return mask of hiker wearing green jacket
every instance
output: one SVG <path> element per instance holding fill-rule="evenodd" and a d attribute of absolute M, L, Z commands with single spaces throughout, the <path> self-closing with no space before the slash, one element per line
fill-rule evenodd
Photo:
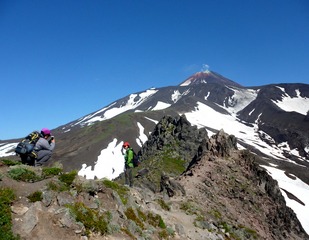
<path fill-rule="evenodd" d="M 130 148 L 130 144 L 128 142 L 124 142 L 123 147 L 123 148 L 125 151 L 124 155 L 125 163 L 124 173 L 125 175 L 125 185 L 127 185 L 131 187 L 133 187 L 133 178 L 132 171 L 134 167 L 133 163 L 133 159 L 134 155 L 132 148 Z"/>

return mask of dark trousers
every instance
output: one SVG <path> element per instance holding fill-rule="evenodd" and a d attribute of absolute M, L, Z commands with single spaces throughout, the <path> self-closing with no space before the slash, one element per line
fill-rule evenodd
<path fill-rule="evenodd" d="M 38 154 L 37 159 L 37 163 L 42 164 L 46 162 L 50 159 L 52 155 L 52 151 L 48 150 L 40 150 L 39 152 L 38 150 L 37 156 Z"/>
<path fill-rule="evenodd" d="M 125 169 L 124 175 L 125 173 L 125 184 L 131 186 L 129 187 L 133 187 L 133 177 L 132 172 L 133 168 L 127 167 Z"/>
<path fill-rule="evenodd" d="M 35 158 L 31 158 L 30 156 L 26 155 L 20 155 L 22 164 L 33 166 L 35 165 Z"/>

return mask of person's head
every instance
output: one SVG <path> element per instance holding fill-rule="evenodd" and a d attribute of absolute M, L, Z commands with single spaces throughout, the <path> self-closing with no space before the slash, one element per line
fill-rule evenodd
<path fill-rule="evenodd" d="M 51 131 L 49 129 L 45 128 L 44 127 L 41 131 L 41 133 L 45 139 L 46 138 L 50 136 L 51 136 Z"/>
<path fill-rule="evenodd" d="M 130 144 L 128 142 L 124 142 L 123 145 L 124 150 L 125 149 L 130 147 Z"/>

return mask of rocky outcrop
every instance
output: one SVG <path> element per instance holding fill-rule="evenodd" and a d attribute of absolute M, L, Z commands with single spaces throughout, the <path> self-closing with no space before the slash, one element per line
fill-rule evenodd
<path fill-rule="evenodd" d="M 253 155 L 248 151 L 242 151 L 241 156 L 240 156 L 252 173 L 252 178 L 262 191 L 266 193 L 271 199 L 273 203 L 273 208 L 270 208 L 267 217 L 267 223 L 269 224 L 271 231 L 274 236 L 278 236 L 283 235 L 283 238 L 289 235 L 289 233 L 293 233 L 297 236 L 303 236 L 305 240 L 309 238 L 303 233 L 305 232 L 298 219 L 292 209 L 286 206 L 285 200 L 281 193 L 280 189 L 277 182 L 267 173 L 265 169 L 261 168 L 256 162 L 255 158 L 258 158 Z"/>
<path fill-rule="evenodd" d="M 176 177 L 186 169 L 196 153 L 201 142 L 208 139 L 207 131 L 204 129 L 199 129 L 195 126 L 191 126 L 191 125 L 184 116 L 174 118 L 170 116 L 164 116 L 156 126 L 154 130 L 139 152 L 140 159 L 142 163 L 140 167 L 143 167 L 142 172 L 147 172 L 147 174 L 140 174 L 141 170 L 136 174 L 138 178 L 135 182 L 135 185 L 143 188 L 147 188 L 154 192 L 160 192 L 162 189 L 162 179 L 168 179 Z"/>
<path fill-rule="evenodd" d="M 163 151 L 169 147 L 169 150 L 174 152 L 174 154 L 180 156 L 188 164 L 192 159 L 196 152 L 198 147 L 203 140 L 208 139 L 207 131 L 204 129 L 199 129 L 195 126 L 191 126 L 190 122 L 183 116 L 176 118 L 169 116 L 164 116 L 156 126 L 153 132 L 140 150 L 141 160 L 146 160 L 150 157 L 156 155 L 159 151 Z"/>
<path fill-rule="evenodd" d="M 231 135 L 227 135 L 224 131 L 225 130 L 220 130 L 218 134 L 213 135 L 210 139 L 203 139 L 202 143 L 199 146 L 196 154 L 193 159 L 190 163 L 187 170 L 188 170 L 193 166 L 199 161 L 200 161 L 202 157 L 208 156 L 210 160 L 212 160 L 216 157 L 226 157 L 230 156 L 231 151 L 236 150 L 237 150 L 237 140 L 235 136 Z"/>
<path fill-rule="evenodd" d="M 236 141 L 235 137 L 228 135 L 221 131 L 202 143 L 197 154 L 192 161 L 186 172 L 178 178 L 178 182 L 181 183 L 186 191 L 186 195 L 194 199 L 199 199 L 200 207 L 211 212 L 210 217 L 216 226 L 227 225 L 231 235 L 237 236 L 241 239 L 249 239 L 253 238 L 262 239 L 309 239 L 309 237 L 304 230 L 292 209 L 286 206 L 285 200 L 281 193 L 277 182 L 262 168 L 256 163 L 258 158 L 247 150 L 237 151 Z M 244 230 L 245 229 L 255 233 L 249 237 L 244 237 L 248 234 Z"/>

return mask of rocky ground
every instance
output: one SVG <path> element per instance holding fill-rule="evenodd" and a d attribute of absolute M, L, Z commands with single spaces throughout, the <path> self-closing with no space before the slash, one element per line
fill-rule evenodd
<path fill-rule="evenodd" d="M 14 234 L 18 234 L 23 239 L 43 239 L 47 240 L 52 239 L 167 239 L 171 238 L 176 239 L 204 239 L 205 236 L 209 235 L 211 239 L 223 239 L 222 234 L 213 234 L 195 226 L 194 225 L 195 214 L 188 214 L 184 211 L 180 210 L 182 204 L 187 201 L 185 196 L 176 196 L 172 199 L 163 200 L 163 194 L 154 194 L 149 190 L 136 187 L 128 189 L 127 204 L 124 205 L 116 192 L 102 185 L 97 181 L 87 180 L 77 177 L 77 182 L 91 182 L 92 188 L 96 193 L 82 192 L 75 196 L 72 196 L 72 192 L 64 192 L 56 193 L 47 189 L 48 182 L 54 181 L 56 177 L 37 182 L 29 183 L 17 181 L 9 178 L 6 173 L 10 168 L 2 165 L 0 171 L 3 177 L 0 183 L 0 187 L 8 187 L 14 190 L 17 198 L 13 203 L 11 207 L 13 223 L 13 230 Z M 81 201 L 90 208 L 96 210 L 112 212 L 113 218 L 110 223 L 110 228 L 108 233 L 104 235 L 94 232 L 87 235 L 83 226 L 73 219 L 64 204 Z M 161 229 L 156 226 L 144 226 L 144 230 L 126 216 L 125 211 L 129 208 L 141 211 L 145 213 L 150 212 L 154 215 L 161 216 L 166 225 L 171 228 L 166 237 L 160 236 Z M 27 197 L 32 193 L 38 191 L 43 191 L 43 199 L 34 203 L 30 202 Z M 165 201 L 170 210 L 164 210 L 158 200 Z M 120 228 L 127 228 L 127 230 L 120 230 Z"/>
<path fill-rule="evenodd" d="M 162 172 L 160 180 L 160 191 L 155 191 L 144 182 L 149 182 L 148 176 L 151 172 L 150 168 L 136 180 L 133 188 L 124 187 L 119 179 L 115 182 L 103 180 L 88 180 L 77 176 L 67 189 L 61 189 L 60 177 L 56 175 L 40 181 L 28 182 L 14 180 L 7 175 L 12 168 L 19 168 L 24 166 L 0 166 L 0 187 L 8 187 L 14 190 L 17 198 L 11 205 L 13 232 L 24 240 L 85 239 L 178 239 L 183 240 L 222 239 L 279 239 L 309 239 L 292 210 L 285 205 L 285 201 L 276 182 L 262 169 L 255 163 L 257 158 L 248 151 L 239 151 L 236 147 L 236 138 L 226 135 L 223 131 L 218 134 L 203 140 L 187 169 L 180 175 L 173 177 Z M 38 191 L 42 192 L 42 199 L 34 202 L 29 202 L 28 195 Z M 39 168 L 26 167 L 31 170 L 40 172 Z M 141 167 L 147 167 L 146 160 Z M 59 188 L 50 188 L 57 185 Z"/>

